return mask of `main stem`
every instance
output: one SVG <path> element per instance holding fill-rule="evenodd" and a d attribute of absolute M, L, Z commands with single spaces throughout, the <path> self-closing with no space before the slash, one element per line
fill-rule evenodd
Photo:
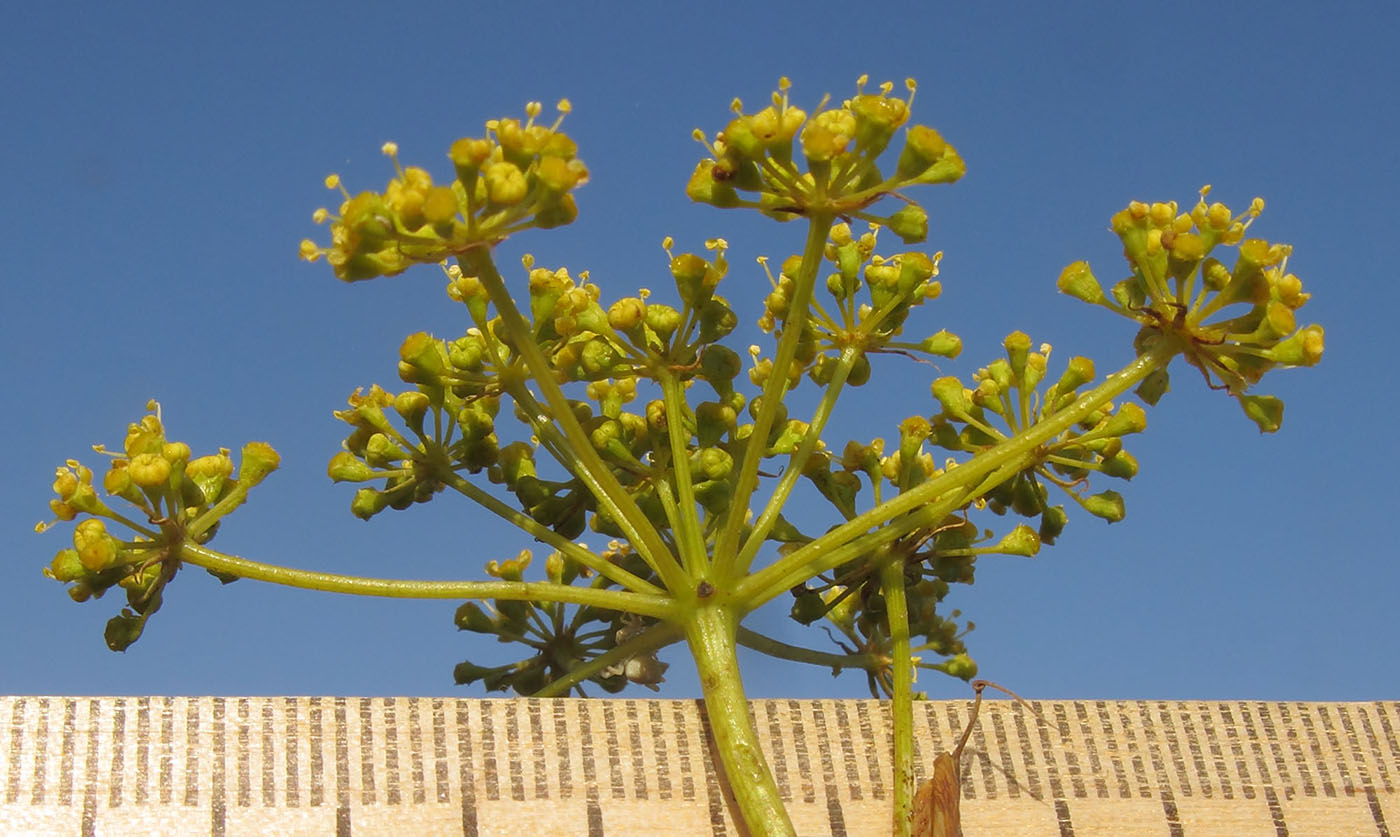
<path fill-rule="evenodd" d="M 729 786 L 745 825 L 754 837 L 796 834 L 760 746 L 742 686 L 736 651 L 738 617 L 733 610 L 721 604 L 701 604 L 686 622 L 686 638 L 697 666 L 704 697 L 705 710 Z"/>

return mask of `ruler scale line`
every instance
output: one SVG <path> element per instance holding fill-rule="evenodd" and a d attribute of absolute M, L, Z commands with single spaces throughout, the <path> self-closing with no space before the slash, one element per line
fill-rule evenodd
<path fill-rule="evenodd" d="M 0 697 L 0 833 L 318 833 L 526 834 L 740 833 L 701 702 L 653 700 L 275 697 Z M 1045 722 L 1011 701 L 985 701 L 962 763 L 962 811 L 967 832 L 1017 835 L 1121 833 L 1280 835 L 1329 833 L 1390 835 L 1400 813 L 1399 702 L 1317 703 L 1246 701 L 1044 701 L 1036 704 Z M 759 741 L 800 834 L 864 835 L 888 833 L 891 724 L 888 705 L 877 701 L 752 701 Z M 970 700 L 927 702 L 916 717 L 915 742 L 925 776 L 935 755 L 951 749 L 970 720 Z"/>

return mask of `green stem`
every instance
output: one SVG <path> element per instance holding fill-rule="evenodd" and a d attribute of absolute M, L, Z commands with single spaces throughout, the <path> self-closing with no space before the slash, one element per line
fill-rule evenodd
<path fill-rule="evenodd" d="M 826 390 L 814 413 L 808 429 L 773 492 L 763 511 L 755 522 L 751 533 L 743 545 L 734 566 L 735 575 L 746 574 L 800 477 L 811 454 L 821 439 L 821 433 L 827 423 L 852 368 L 861 355 L 860 349 L 848 346 L 842 353 Z"/>
<path fill-rule="evenodd" d="M 908 837 L 912 820 L 914 786 L 913 713 L 912 683 L 914 672 L 911 654 L 903 559 L 899 554 L 886 554 L 880 566 L 881 587 L 886 607 L 889 635 L 892 645 L 892 714 L 894 730 L 894 801 L 893 820 L 895 837 Z"/>
<path fill-rule="evenodd" d="M 827 214 L 809 215 L 809 229 L 793 294 L 779 340 L 772 373 L 764 388 L 760 410 L 757 415 L 740 464 L 729 511 L 716 540 L 714 557 L 718 578 L 733 577 L 738 564 L 738 542 L 752 498 L 758 483 L 758 469 L 766 447 L 766 442 L 787 386 L 788 376 L 807 318 L 808 309 L 834 216 Z"/>
<path fill-rule="evenodd" d="M 516 306 L 488 251 L 480 247 L 463 254 L 467 269 L 475 274 L 481 281 L 535 382 L 539 387 L 552 413 L 555 424 L 564 434 L 579 465 L 577 476 L 585 482 L 600 504 L 604 505 L 623 528 L 634 547 L 656 572 L 668 589 L 679 590 L 689 586 L 685 575 L 651 522 L 594 449 L 586 433 L 577 420 L 547 360 L 536 343 L 532 331 Z"/>
<path fill-rule="evenodd" d="M 693 488 L 688 449 L 689 434 L 685 431 L 685 418 L 686 406 L 679 381 L 667 371 L 660 371 L 657 379 L 663 389 L 667 428 L 672 460 L 671 472 L 674 477 L 678 499 L 678 516 L 676 534 L 677 546 L 685 573 L 697 581 L 702 580 L 708 575 L 708 559 L 701 530 Z"/>
<path fill-rule="evenodd" d="M 957 466 L 837 527 L 739 582 L 733 592 L 734 599 L 756 607 L 812 575 L 806 571 L 820 559 L 878 527 L 950 493 L 958 493 L 977 484 L 986 476 L 1010 462 L 1033 454 L 1036 448 L 1054 438 L 1104 404 L 1130 390 L 1155 370 L 1166 366 L 1180 350 L 1176 344 L 1162 341 L 1062 410 L 1014 437 L 1010 438 Z"/>
<path fill-rule="evenodd" d="M 480 581 L 439 581 L 372 578 L 302 570 L 258 562 L 226 554 L 186 542 L 180 549 L 180 557 L 184 563 L 229 575 L 304 589 L 347 594 L 396 598 L 435 599 L 494 599 L 539 602 L 561 602 L 629 612 L 666 620 L 675 619 L 675 601 L 668 597 L 623 591 L 538 582 Z"/>
<path fill-rule="evenodd" d="M 722 605 L 700 605 L 685 625 L 686 638 L 696 663 L 704 696 L 705 710 L 729 787 L 733 794 L 743 822 L 754 837 L 796 834 L 759 744 L 742 686 L 736 651 L 737 617 L 731 609 Z"/>
<path fill-rule="evenodd" d="M 743 646 L 775 658 L 833 668 L 834 673 L 844 669 L 854 669 L 869 670 L 883 661 L 874 654 L 854 654 L 825 652 L 789 644 L 758 633 L 741 625 L 737 631 L 737 642 Z"/>

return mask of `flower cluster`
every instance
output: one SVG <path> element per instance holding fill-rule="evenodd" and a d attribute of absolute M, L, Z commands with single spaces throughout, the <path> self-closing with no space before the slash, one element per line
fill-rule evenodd
<path fill-rule="evenodd" d="M 923 241 L 927 231 L 927 212 L 905 197 L 903 207 L 886 218 L 868 214 L 865 210 L 881 198 L 907 185 L 953 182 L 961 177 L 966 167 L 958 152 L 933 129 L 919 124 L 909 128 L 894 172 L 883 174 L 876 162 L 908 119 L 916 84 L 907 79 L 908 100 L 890 96 L 893 84 L 883 83 L 878 94 L 864 93 L 867 77 L 859 78 L 857 95 L 833 109 L 824 109 L 825 99 L 812 116 L 788 102 L 789 80 L 782 78 L 769 106 L 747 115 L 738 99 L 731 104 L 736 117 L 711 142 L 698 129 L 695 138 L 705 144 L 712 157 L 700 161 L 686 188 L 691 200 L 720 207 L 751 207 L 781 221 L 812 214 L 853 217 L 887 226 L 907 243 Z M 794 140 L 807 166 L 805 171 L 794 161 Z"/>
<path fill-rule="evenodd" d="M 944 329 L 918 342 L 901 340 L 903 327 L 912 309 L 940 296 L 943 287 L 937 279 L 941 252 L 931 256 L 915 251 L 885 257 L 875 253 L 879 225 L 856 238 L 846 223 L 834 224 L 823 257 L 837 269 L 825 278 L 825 288 L 836 306 L 831 309 L 813 300 L 793 364 L 787 371 L 789 384 L 794 386 L 804 373 L 816 384 L 826 386 L 843 366 L 842 355 L 849 349 L 853 354 L 843 364 L 849 367 L 845 381 L 855 387 L 867 383 L 871 373 L 869 354 L 877 353 L 955 357 L 961 352 L 961 339 Z M 757 325 L 767 333 L 787 324 L 802 258 L 794 255 L 785 260 L 778 278 L 769 275 L 771 288 Z M 760 386 L 773 374 L 773 360 L 756 358 L 749 378 Z"/>
<path fill-rule="evenodd" d="M 227 449 L 193 459 L 189 445 L 167 439 L 156 402 L 149 402 L 150 414 L 129 425 L 121 453 L 110 453 L 100 444 L 93 449 L 111 456 L 109 467 L 102 479 L 102 492 L 135 508 L 144 523 L 114 510 L 97 494 L 91 469 L 72 459 L 56 471 L 50 508 L 58 520 L 36 526 L 42 532 L 61 522 L 77 521 L 73 531 L 73 546 L 59 551 L 45 570 L 47 576 L 67 585 L 72 600 L 80 602 L 102 597 L 113 585 L 126 591 L 127 606 L 106 625 L 105 638 L 111 650 L 123 651 L 140 637 L 146 621 L 160 606 L 164 589 L 180 567 L 180 549 L 185 543 L 204 544 L 214 536 L 222 517 L 244 502 L 249 490 L 278 466 L 279 456 L 268 444 L 255 442 L 243 447 L 241 467 L 236 469 Z M 132 532 L 131 540 L 122 540 L 109 531 L 108 523 L 116 523 Z"/>
<path fill-rule="evenodd" d="M 1043 344 L 1034 352 L 1029 336 L 1015 331 L 1004 340 L 1005 356 L 976 371 L 970 388 L 954 376 L 939 377 L 930 387 L 941 408 L 926 429 L 929 442 L 946 450 L 976 455 L 1045 421 L 1075 402 L 1082 388 L 1096 377 L 1093 361 L 1081 355 L 1070 359 L 1060 377 L 1050 384 L 1046 376 L 1050 346 Z M 1124 517 L 1123 498 L 1112 489 L 1089 495 L 1086 490 L 1091 474 L 1128 480 L 1138 473 L 1137 460 L 1123 448 L 1122 437 L 1145 430 L 1147 418 L 1143 409 L 1130 401 L 1118 406 L 1107 401 L 1083 419 L 1029 453 L 1016 472 L 974 501 L 1000 515 L 1009 510 L 1023 517 L 1040 518 L 1035 536 L 1044 543 L 1053 543 L 1069 519 L 1062 505 L 1050 505 L 1047 486 L 1056 486 L 1085 511 L 1113 523 Z"/>
<path fill-rule="evenodd" d="M 472 248 L 494 245 L 513 233 L 530 227 L 551 228 L 570 223 L 578 214 L 572 191 L 588 181 L 588 172 L 572 139 L 558 129 L 563 117 L 571 109 L 567 99 L 557 105 L 561 116 L 549 127 L 534 122 L 542 109 L 538 101 L 527 104 L 525 122 L 507 117 L 487 122 L 485 136 L 461 138 L 447 152 L 455 167 L 455 180 L 439 185 L 424 168 L 400 166 L 395 143 L 386 143 L 382 151 L 393 159 L 397 175 L 382 192 L 365 191 L 351 196 L 334 173 L 325 180 L 328 188 L 340 190 L 344 198 L 336 215 L 323 208 L 313 213 L 317 223 L 331 222 L 331 246 L 325 249 L 306 239 L 300 245 L 301 258 L 313 261 L 325 256 L 340 279 L 350 281 L 395 275 L 416 263 L 436 263 Z"/>
<path fill-rule="evenodd" d="M 1106 295 L 1086 262 L 1074 262 L 1064 269 L 1057 284 L 1062 292 L 1140 322 L 1139 350 L 1164 339 L 1179 347 L 1187 361 L 1201 371 L 1210 387 L 1228 391 L 1263 432 L 1276 431 L 1282 422 L 1283 402 L 1272 396 L 1250 395 L 1245 391 L 1275 367 L 1315 366 L 1324 351 L 1324 330 L 1316 324 L 1299 327 L 1295 313 L 1310 299 L 1297 276 L 1286 271 L 1291 246 L 1245 237 L 1248 228 L 1264 207 L 1257 197 L 1246 212 L 1236 215 L 1222 203 L 1205 203 L 1211 187 L 1206 186 L 1190 213 L 1180 212 L 1175 202 L 1147 204 L 1135 201 L 1111 218 L 1111 227 L 1120 238 L 1133 275 L 1115 284 Z M 1167 390 L 1168 380 L 1165 368 L 1139 388 L 1139 394 L 1151 404 Z M 1217 250 L 1235 248 L 1233 264 Z"/>
<path fill-rule="evenodd" d="M 645 627 L 647 621 L 618 611 L 586 606 L 570 607 L 556 603 L 497 600 L 483 606 L 471 601 L 461 605 L 454 619 L 460 630 L 495 636 L 499 641 L 523 644 L 533 652 L 530 656 L 507 664 L 483 665 L 465 659 L 454 668 L 454 679 L 459 685 L 480 682 L 489 690 L 510 691 L 529 696 L 586 666 L 595 672 L 585 678 L 609 693 L 619 692 L 630 682 L 657 689 L 668 666 L 649 651 L 630 655 L 616 652 Z M 546 557 L 545 574 L 549 583 L 569 585 L 581 580 L 596 588 L 611 586 L 607 578 L 593 573 L 573 559 L 557 551 Z M 522 550 L 514 559 L 486 564 L 487 575 L 506 581 L 522 581 L 533 557 L 529 550 Z M 614 540 L 599 557 L 630 572 L 645 572 L 645 566 L 628 547 Z M 589 665 L 611 652 L 615 661 L 609 665 Z"/>

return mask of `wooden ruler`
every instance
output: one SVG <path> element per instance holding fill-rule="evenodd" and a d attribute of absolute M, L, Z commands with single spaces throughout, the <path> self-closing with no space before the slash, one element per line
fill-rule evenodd
<path fill-rule="evenodd" d="M 270 697 L 0 697 L 0 834 L 548 835 L 738 835 L 697 701 L 641 700 Z M 1400 835 L 1400 702 L 1340 703 L 1034 701 L 1035 715 L 1011 701 L 986 701 L 962 761 L 962 818 L 965 834 L 1048 835 Z M 886 705 L 876 701 L 759 700 L 750 707 L 775 777 L 801 835 L 884 835 L 889 833 L 892 732 Z M 940 751 L 952 750 L 969 716 L 971 700 L 916 704 L 917 756 L 927 771 Z"/>

